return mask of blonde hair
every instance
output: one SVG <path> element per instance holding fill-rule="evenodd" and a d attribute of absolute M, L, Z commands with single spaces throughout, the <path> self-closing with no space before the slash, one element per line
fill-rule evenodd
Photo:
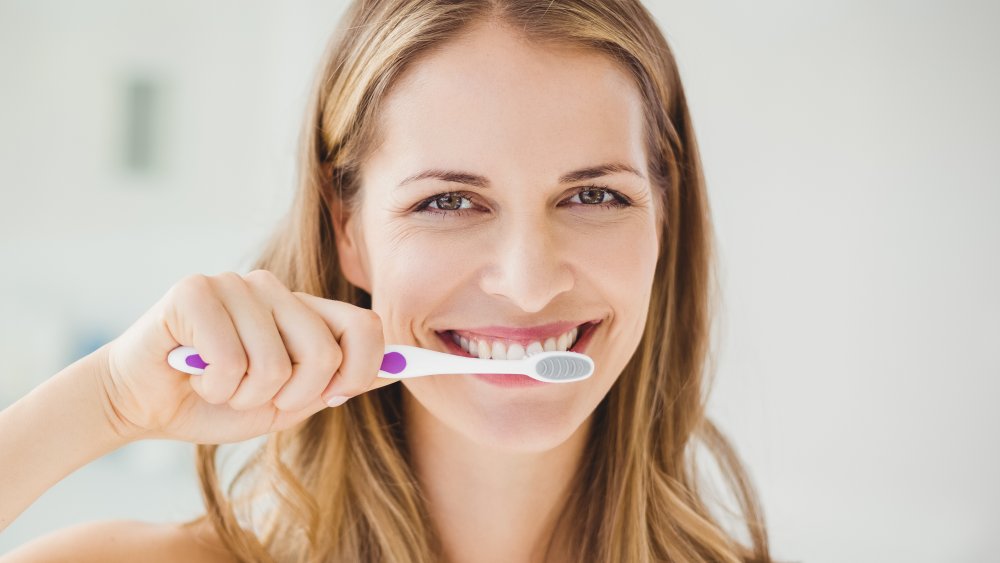
<path fill-rule="evenodd" d="M 475 22 L 498 22 L 541 44 L 573 45 L 609 55 L 632 76 L 645 104 L 648 172 L 659 195 L 660 245 L 649 312 L 641 343 L 618 380 L 595 410 L 585 452 L 557 526 L 571 560 L 617 562 L 678 561 L 771 562 L 763 515 L 753 487 L 731 444 L 706 416 L 710 330 L 716 290 L 711 223 L 699 154 L 675 60 L 654 20 L 638 0 L 355 0 L 341 20 L 315 85 L 302 138 L 299 186 L 291 209 L 253 267 L 273 271 L 290 289 L 371 308 L 370 294 L 348 283 L 339 269 L 331 212 L 335 200 L 351 211 L 359 199 L 358 167 L 378 141 L 380 106 L 397 77 L 422 54 L 456 37 Z M 412 563 L 444 559 L 400 428 L 403 385 L 394 384 L 357 396 L 342 407 L 321 411 L 293 428 L 269 435 L 240 469 L 223 495 L 215 456 L 219 445 L 197 445 L 197 462 L 207 512 L 186 526 L 209 520 L 223 543 L 239 561 L 384 561 Z M 706 446 L 737 500 L 750 544 L 741 543 L 710 511 L 707 497 L 699 487 L 698 445 Z M 263 506 L 266 518 L 257 522 L 252 514 Z"/>

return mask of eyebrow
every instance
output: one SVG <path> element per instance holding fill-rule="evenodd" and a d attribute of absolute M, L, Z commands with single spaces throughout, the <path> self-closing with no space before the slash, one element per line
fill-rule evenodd
<path fill-rule="evenodd" d="M 473 174 L 465 172 L 436 169 L 429 169 L 408 177 L 401 182 L 398 187 L 420 180 L 431 178 L 439 179 L 445 181 L 466 184 L 481 188 L 489 188 L 490 184 L 489 180 L 483 176 Z M 564 184 L 597 178 L 616 173 L 631 173 L 641 178 L 645 178 L 635 167 L 621 163 L 607 163 L 569 172 L 559 177 L 559 183 Z"/>

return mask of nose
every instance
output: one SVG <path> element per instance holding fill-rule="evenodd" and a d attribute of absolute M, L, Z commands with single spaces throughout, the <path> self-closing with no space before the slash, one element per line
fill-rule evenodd
<path fill-rule="evenodd" d="M 552 227 L 544 217 L 521 215 L 511 218 L 501 230 L 502 235 L 496 238 L 488 254 L 493 257 L 480 283 L 482 290 L 488 294 L 504 297 L 526 312 L 539 312 L 558 295 L 571 289 L 574 284 L 573 274 L 565 260 L 565 248 L 561 247 Z"/>

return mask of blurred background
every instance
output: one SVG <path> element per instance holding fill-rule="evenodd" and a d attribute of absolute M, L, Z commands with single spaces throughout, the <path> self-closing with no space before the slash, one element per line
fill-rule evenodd
<path fill-rule="evenodd" d="M 717 235 L 725 307 L 716 329 L 718 368 L 709 410 L 742 455 L 762 497 L 776 556 L 812 562 L 856 561 L 961 562 L 1000 561 L 1000 408 L 1000 264 L 1000 185 L 996 161 L 1000 151 L 1000 3 L 960 1 L 762 0 L 754 3 L 648 0 L 679 62 L 703 157 Z M 244 272 L 291 201 L 296 144 L 309 86 L 328 37 L 346 4 L 342 1 L 250 1 L 0 0 L 0 358 L 0 407 L 7 407 L 46 379 L 123 331 L 187 273 Z M 167 522 L 193 517 L 201 508 L 190 443 L 147 441 L 126 446 L 82 468 L 52 488 L 0 535 L 0 554 L 49 531 L 84 521 L 119 518 Z"/>

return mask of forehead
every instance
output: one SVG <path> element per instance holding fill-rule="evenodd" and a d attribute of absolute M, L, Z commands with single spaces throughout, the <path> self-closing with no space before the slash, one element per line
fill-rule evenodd
<path fill-rule="evenodd" d="M 604 53 L 576 48 L 529 43 L 505 29 L 485 24 L 415 61 L 390 92 L 381 116 L 382 144 L 372 159 L 411 172 L 422 166 L 476 166 L 479 172 L 492 177 L 509 178 L 512 170 L 551 175 L 575 168 L 615 160 L 644 167 L 642 102 L 631 76 Z"/>

